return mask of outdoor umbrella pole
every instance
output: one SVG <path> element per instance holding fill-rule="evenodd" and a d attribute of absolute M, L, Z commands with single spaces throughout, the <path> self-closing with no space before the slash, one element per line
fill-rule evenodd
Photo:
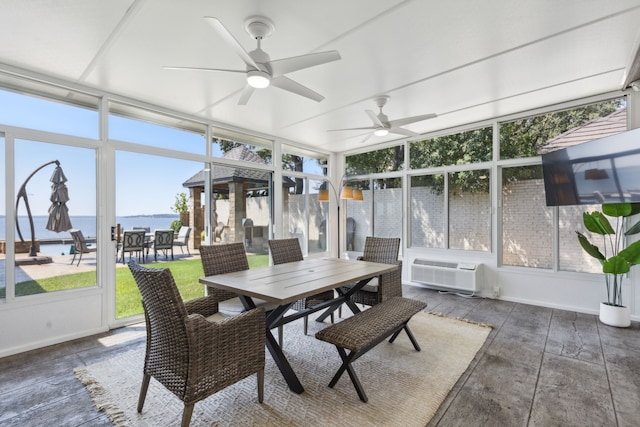
<path fill-rule="evenodd" d="M 16 228 L 22 244 L 24 241 L 20 228 L 18 214 L 19 203 L 21 198 L 24 200 L 30 226 L 31 236 L 31 243 L 29 257 L 36 257 L 37 255 L 35 240 L 35 231 L 34 224 L 26 190 L 26 186 L 30 179 L 39 171 L 49 165 L 54 164 L 57 166 L 51 179 L 53 192 L 51 198 L 54 203 L 49 211 L 50 215 L 49 222 L 46 228 L 57 232 L 69 230 L 71 226 L 65 204 L 68 200 L 68 196 L 64 182 L 66 182 L 66 178 L 63 173 L 58 160 L 54 160 L 46 163 L 34 170 L 27 178 L 18 191 L 18 194 L 16 202 L 15 215 Z M 49 227 L 52 222 L 55 227 Z"/>

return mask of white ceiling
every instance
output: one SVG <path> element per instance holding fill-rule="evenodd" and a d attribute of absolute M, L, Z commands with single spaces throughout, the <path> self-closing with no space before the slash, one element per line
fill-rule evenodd
<path fill-rule="evenodd" d="M 390 120 L 435 112 L 438 118 L 406 126 L 410 130 L 423 133 L 623 88 L 638 50 L 640 30 L 640 0 L 449 0 L 445 1 L 407 0 L 326 0 L 318 1 L 282 0 L 3 0 L 0 6 L 0 64 L 17 67 L 201 117 L 336 152 L 362 148 L 366 131 L 326 132 L 330 129 L 371 126 L 366 109 L 377 111 L 373 98 L 384 93 L 392 98 L 384 109 Z M 243 74 L 165 70 L 163 65 L 242 69 L 245 65 L 202 17 L 217 16 L 249 52 L 256 44 L 244 30 L 244 21 L 251 15 L 264 15 L 275 24 L 275 33 L 261 44 L 272 60 L 327 50 L 338 50 L 343 59 L 287 75 L 326 97 L 320 104 L 274 87 L 256 91 L 247 106 L 236 105 L 245 82 Z M 368 146 L 399 138 L 392 135 L 368 139 Z"/>

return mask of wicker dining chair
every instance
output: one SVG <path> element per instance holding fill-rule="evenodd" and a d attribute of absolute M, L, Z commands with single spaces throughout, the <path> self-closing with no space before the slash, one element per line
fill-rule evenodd
<path fill-rule="evenodd" d="M 302 261 L 303 257 L 298 238 L 288 238 L 286 239 L 277 239 L 268 241 L 271 257 L 274 265 L 298 261 Z M 301 310 L 312 307 L 322 302 L 329 301 L 335 298 L 333 290 L 328 290 L 297 301 L 290 307 L 295 310 Z M 308 325 L 308 316 L 304 316 L 304 334 L 307 335 Z M 334 316 L 332 312 L 331 317 L 332 324 L 334 320 Z"/>
<path fill-rule="evenodd" d="M 249 266 L 245 250 L 243 243 L 229 243 L 229 244 L 201 245 L 199 247 L 204 274 L 206 276 L 210 276 L 229 273 L 239 271 L 248 270 Z M 215 296 L 218 302 L 217 309 L 223 316 L 234 316 L 246 310 L 236 293 L 219 289 L 210 286 L 206 286 L 206 294 Z M 268 302 L 257 298 L 252 298 L 256 307 L 261 307 L 267 312 L 271 311 L 277 308 L 277 304 Z M 278 329 L 280 346 L 282 346 L 283 336 L 283 329 L 281 325 Z"/>
<path fill-rule="evenodd" d="M 153 269 L 140 266 L 135 260 L 130 260 L 129 267 L 142 296 L 147 332 L 147 339 L 142 382 L 137 409 L 141 414 L 151 377 L 155 379 L 183 402 L 184 406 L 181 426 L 189 426 L 195 403 L 255 373 L 257 378 L 258 401 L 262 404 L 264 393 L 265 342 L 265 314 L 262 308 L 253 309 L 219 322 L 209 320 L 217 313 L 217 302 L 214 296 L 200 298 L 183 303 L 170 269 Z"/>
<path fill-rule="evenodd" d="M 393 271 L 372 279 L 360 290 L 355 292 L 350 298 L 353 302 L 369 306 L 375 305 L 381 302 L 396 296 L 402 296 L 402 261 L 398 260 L 400 242 L 400 238 L 386 238 L 370 236 L 366 237 L 363 255 L 356 259 L 361 260 L 389 264 L 394 264 L 399 265 L 397 269 Z M 341 288 L 346 292 L 354 285 L 347 285 Z"/>

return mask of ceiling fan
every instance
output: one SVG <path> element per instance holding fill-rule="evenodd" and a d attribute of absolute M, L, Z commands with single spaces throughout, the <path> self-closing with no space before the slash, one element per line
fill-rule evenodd
<path fill-rule="evenodd" d="M 205 16 L 204 19 L 242 60 L 246 66 L 245 70 L 209 68 L 165 66 L 164 69 L 181 70 L 229 72 L 246 74 L 247 84 L 243 90 L 238 103 L 240 105 L 246 105 L 255 89 L 267 88 L 270 84 L 279 88 L 306 97 L 317 102 L 323 101 L 324 97 L 318 93 L 304 86 L 285 76 L 288 73 L 341 59 L 340 55 L 336 50 L 309 54 L 281 59 L 272 61 L 267 53 L 261 49 L 261 41 L 272 34 L 276 28 L 270 20 L 261 16 L 252 16 L 245 21 L 244 27 L 248 34 L 257 41 L 257 49 L 247 52 L 227 28 L 215 17 Z"/>
<path fill-rule="evenodd" d="M 377 115 L 371 110 L 365 110 L 365 111 L 372 121 L 374 125 L 369 127 L 339 129 L 329 130 L 332 131 L 357 130 L 374 130 L 361 142 L 365 142 L 372 136 L 385 136 L 389 133 L 393 133 L 408 136 L 419 136 L 419 134 L 401 127 L 401 126 L 429 119 L 437 117 L 437 115 L 433 113 L 393 120 L 389 120 L 387 116 L 382 111 L 382 109 L 389 99 L 390 97 L 385 95 L 374 98 L 374 101 L 379 108 L 379 112 Z"/>

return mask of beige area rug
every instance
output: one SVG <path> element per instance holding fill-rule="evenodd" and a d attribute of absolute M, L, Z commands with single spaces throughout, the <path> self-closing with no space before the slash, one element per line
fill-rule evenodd
<path fill-rule="evenodd" d="M 490 327 L 422 312 L 413 317 L 409 325 L 421 347 L 422 352 L 416 352 L 403 331 L 393 344 L 384 341 L 355 362 L 354 366 L 369 399 L 368 403 L 361 402 L 346 372 L 332 390 L 327 385 L 342 362 L 334 345 L 314 339 L 315 332 L 327 325 L 309 320 L 309 335 L 303 335 L 301 320 L 285 325 L 284 351 L 306 391 L 299 395 L 289 390 L 283 378 L 267 352 L 264 403 L 258 404 L 255 375 L 233 385 L 196 404 L 191 422 L 192 426 L 410 426 L 425 426 L 482 346 L 490 332 Z M 183 404 L 155 380 L 151 381 L 142 414 L 137 413 L 136 408 L 141 380 L 144 348 L 126 352 L 108 360 L 75 370 L 75 375 L 89 390 L 98 409 L 105 411 L 116 426 L 164 426 L 180 424 Z"/>

